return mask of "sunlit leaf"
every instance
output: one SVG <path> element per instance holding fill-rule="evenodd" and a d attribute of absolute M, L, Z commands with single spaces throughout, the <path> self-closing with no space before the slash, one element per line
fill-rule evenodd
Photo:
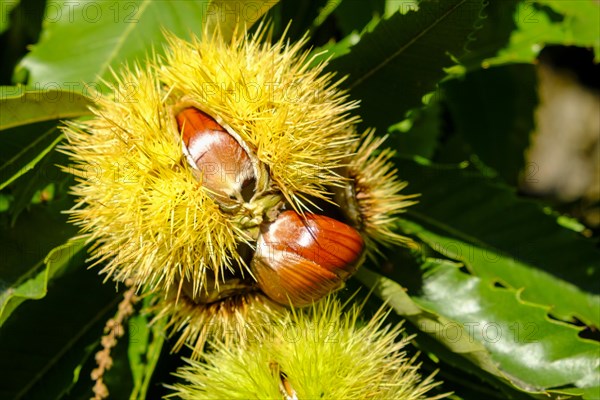
<path fill-rule="evenodd" d="M 600 61 L 600 6 L 595 0 L 587 0 L 567 1 L 537 0 L 520 2 L 514 17 L 518 28 L 512 33 L 509 43 L 499 54 L 486 60 L 484 64 L 491 65 L 509 63 L 533 62 L 545 45 L 571 45 L 594 48 L 596 62 Z M 547 6 L 552 11 L 560 16 L 562 20 L 556 20 L 550 12 L 542 6 Z"/>
<path fill-rule="evenodd" d="M 208 0 L 195 2 L 181 1 L 176 2 L 164 1 L 141 0 L 122 2 L 100 2 L 89 0 L 74 2 L 50 2 L 47 6 L 44 30 L 41 40 L 23 60 L 19 67 L 29 70 L 28 86 L 42 90 L 61 88 L 74 92 L 81 92 L 94 98 L 103 87 L 99 83 L 98 78 L 112 80 L 110 68 L 117 69 L 126 62 L 142 61 L 154 51 L 159 54 L 163 51 L 164 38 L 162 30 L 168 31 L 180 37 L 189 37 L 191 33 L 201 36 L 203 21 L 205 22 Z"/>
<path fill-rule="evenodd" d="M 371 287 L 399 313 L 416 322 L 417 327 L 433 336 L 449 348 L 476 363 L 485 370 L 510 383 L 521 390 L 534 393 L 552 392 L 554 387 L 579 389 L 598 390 L 599 366 L 597 356 L 600 346 L 598 342 L 578 338 L 578 332 L 582 329 L 548 319 L 545 308 L 522 301 L 519 291 L 495 287 L 493 281 L 475 277 L 460 271 L 460 265 L 429 258 L 423 266 L 423 281 L 420 294 L 409 297 L 398 284 L 372 272 L 363 273 L 358 276 Z M 585 390 L 573 391 L 581 396 Z M 461 345 L 468 342 L 470 346 Z M 485 348 L 483 352 L 478 346 Z M 478 357 L 476 352 L 482 352 Z"/>
<path fill-rule="evenodd" d="M 538 392 L 571 385 L 578 387 L 597 387 L 600 377 L 599 361 L 597 356 L 600 351 L 600 343 L 578 337 L 579 328 L 548 319 L 546 308 L 531 304 L 523 301 L 518 290 L 495 287 L 492 280 L 477 278 L 461 272 L 458 268 L 433 261 L 424 266 L 426 279 L 423 288 L 423 294 L 415 299 L 423 308 L 433 311 L 453 320 L 466 327 L 471 339 L 483 344 L 490 352 L 494 360 L 499 363 L 499 367 L 515 385 L 527 391 Z"/>
<path fill-rule="evenodd" d="M 498 368 L 490 354 L 480 342 L 471 339 L 465 326 L 459 325 L 454 321 L 439 314 L 422 308 L 406 293 L 406 289 L 396 282 L 368 269 L 362 268 L 355 276 L 384 301 L 400 316 L 409 320 L 418 330 L 431 336 L 434 342 L 444 349 L 443 353 L 449 360 L 462 369 L 470 372 L 491 383 L 504 391 L 510 392 L 516 389 Z M 452 335 L 447 334 L 452 329 Z"/>

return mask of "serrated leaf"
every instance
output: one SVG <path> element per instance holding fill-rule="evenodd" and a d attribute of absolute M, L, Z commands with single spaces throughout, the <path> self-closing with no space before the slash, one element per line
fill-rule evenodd
<path fill-rule="evenodd" d="M 471 72 L 462 78 L 450 80 L 443 84 L 446 102 L 456 131 L 461 134 L 478 158 L 488 166 L 493 168 L 507 183 L 517 186 L 519 173 L 523 168 L 525 163 L 525 151 L 529 144 L 529 138 L 535 127 L 534 114 L 538 103 L 537 92 L 537 80 L 535 68 L 530 64 L 521 64 L 517 65 L 509 65 Z"/>
<path fill-rule="evenodd" d="M 451 237 L 438 235 L 416 224 L 404 220 L 401 224 L 405 232 L 416 235 L 438 252 L 449 258 L 463 262 L 476 276 L 488 278 L 522 291 L 522 298 L 546 306 L 549 312 L 562 319 L 570 321 L 575 317 L 591 325 L 597 326 L 600 313 L 600 297 L 583 292 L 578 287 L 558 279 L 531 265 L 519 262 L 492 249 L 480 246 Z"/>
<path fill-rule="evenodd" d="M 464 262 L 476 276 L 498 281 L 514 289 L 523 289 L 522 298 L 526 301 L 552 307 L 552 314 L 570 322 L 574 316 L 589 325 L 600 326 L 600 289 L 597 284 L 600 271 L 600 255 L 593 242 L 559 225 L 554 217 L 545 213 L 540 206 L 531 201 L 517 198 L 511 189 L 489 180 L 475 172 L 452 168 L 420 165 L 412 161 L 398 160 L 397 164 L 402 178 L 408 180 L 410 192 L 422 193 L 418 204 L 408 210 L 401 224 L 408 231 L 415 233 L 440 253 L 450 258 Z"/>
<path fill-rule="evenodd" d="M 24 276 L 17 282 L 7 289 L 3 289 L 0 293 L 0 328 L 14 310 L 22 303 L 27 300 L 39 300 L 46 296 L 49 282 L 59 277 L 68 269 L 76 265 L 82 265 L 84 260 L 80 253 L 84 246 L 84 240 L 75 240 L 57 247 L 50 251 L 44 260 L 44 267 L 41 271 L 30 277 Z"/>
<path fill-rule="evenodd" d="M 460 271 L 460 265 L 443 260 L 427 259 L 423 266 L 421 290 L 418 294 L 408 295 L 400 285 L 376 273 L 363 269 L 356 276 L 401 315 L 412 321 L 416 327 L 430 335 L 453 352 L 467 359 L 507 384 L 533 394 L 548 394 L 570 388 L 574 395 L 582 396 L 586 392 L 597 390 L 597 379 L 599 375 L 599 361 L 596 355 L 600 349 L 600 345 L 596 342 L 579 338 L 577 334 L 580 328 L 548 319 L 544 307 L 523 302 L 515 290 L 494 287 L 494 282 L 469 275 Z M 561 386 L 556 391 L 552 388 Z"/>
<path fill-rule="evenodd" d="M 465 327 L 437 313 L 424 309 L 411 298 L 400 284 L 366 268 L 361 268 L 355 276 L 391 307 L 398 315 L 409 320 L 420 331 L 432 337 L 433 341 L 437 342 L 450 352 L 450 360 L 454 354 L 460 358 L 452 361 L 456 364 L 460 365 L 460 367 L 489 381 L 492 376 L 496 381 L 489 382 L 501 387 L 505 390 L 511 390 L 501 386 L 505 385 L 509 388 L 517 389 L 497 367 L 491 356 L 482 344 L 470 339 Z M 451 337 L 445 333 L 450 326 L 457 332 Z M 462 361 L 467 359 L 467 364 Z"/>
<path fill-rule="evenodd" d="M 425 264 L 425 277 L 423 287 L 423 294 L 412 298 L 421 306 L 466 326 L 469 333 L 469 338 L 484 345 L 502 370 L 516 386 L 531 392 L 551 391 L 553 387 L 560 388 L 571 386 L 586 388 L 597 387 L 600 377 L 600 360 L 597 356 L 600 351 L 600 343 L 578 337 L 579 328 L 548 319 L 547 308 L 525 302 L 520 297 L 520 291 L 495 287 L 493 280 L 471 276 L 460 271 L 458 267 L 432 260 Z"/>
<path fill-rule="evenodd" d="M 500 1 L 488 1 L 483 11 L 484 18 L 479 21 L 480 29 L 476 30 L 471 36 L 471 40 L 467 46 L 467 51 L 460 59 L 461 64 L 465 65 L 469 69 L 477 69 L 481 67 L 484 60 L 495 56 L 501 49 L 505 48 L 508 43 L 513 32 L 517 27 L 514 16 L 517 11 L 517 6 L 523 0 L 504 0 Z"/>
<path fill-rule="evenodd" d="M 436 85 L 445 75 L 444 68 L 453 64 L 449 55 L 459 56 L 463 51 L 469 35 L 474 29 L 475 22 L 480 18 L 483 2 L 479 0 L 449 0 L 421 2 L 419 12 L 410 11 L 405 14 L 398 13 L 387 19 L 382 19 L 372 31 L 363 34 L 360 41 L 352 47 L 350 53 L 332 60 L 328 69 L 336 72 L 341 76 L 350 74 L 343 86 L 349 89 L 352 97 L 361 100 L 360 113 L 366 125 L 378 127 L 386 132 L 388 126 L 401 120 L 409 109 L 420 106 L 424 95 L 434 90 Z"/>

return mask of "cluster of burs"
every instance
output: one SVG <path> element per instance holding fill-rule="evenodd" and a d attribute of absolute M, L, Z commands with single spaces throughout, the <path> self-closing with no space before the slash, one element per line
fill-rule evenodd
<path fill-rule="evenodd" d="M 79 201 L 70 212 L 71 219 L 88 239 L 93 259 L 103 272 L 118 282 L 130 282 L 140 294 L 148 294 L 153 300 L 146 311 L 156 314 L 155 320 L 165 320 L 169 333 L 177 338 L 174 349 L 191 346 L 193 359 L 203 357 L 203 362 L 192 361 L 178 373 L 187 382 L 173 388 L 181 398 L 211 397 L 242 398 L 250 393 L 260 393 L 269 398 L 337 397 L 360 396 L 394 398 L 411 381 L 413 398 L 418 398 L 433 385 L 429 379 L 422 380 L 400 350 L 406 341 L 397 340 L 398 329 L 381 329 L 378 320 L 357 326 L 358 308 L 349 309 L 350 319 L 334 296 L 368 255 L 376 260 L 381 246 L 410 243 L 394 231 L 396 217 L 415 197 L 399 193 L 407 185 L 399 180 L 390 160 L 393 154 L 372 131 L 357 132 L 358 117 L 351 113 L 359 106 L 339 88 L 339 80 L 302 50 L 305 40 L 291 45 L 283 39 L 272 44 L 263 28 L 253 37 L 237 36 L 226 42 L 218 33 L 188 42 L 171 36 L 165 56 L 152 58 L 142 67 L 126 68 L 117 74 L 112 94 L 97 101 L 92 119 L 70 123 L 64 130 L 69 142 L 62 150 L 70 154 L 78 184 L 72 188 Z M 337 341 L 292 341 L 270 337 L 266 346 L 242 340 L 250 327 L 287 325 L 337 325 Z M 115 174 L 115 165 L 128 169 L 126 174 Z M 252 328 L 254 337 L 261 337 L 261 330 Z M 318 376 L 299 372 L 304 367 Z M 358 373 L 362 385 L 353 382 Z M 224 90 L 205 90 L 217 86 Z"/>

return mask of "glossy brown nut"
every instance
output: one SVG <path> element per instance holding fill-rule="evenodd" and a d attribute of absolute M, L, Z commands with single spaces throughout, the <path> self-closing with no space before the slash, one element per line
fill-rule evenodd
<path fill-rule="evenodd" d="M 330 217 L 306 213 L 304 217 L 293 211 L 285 211 L 272 223 L 264 229 L 257 242 L 257 249 L 252 261 L 251 267 L 261 289 L 269 298 L 281 304 L 300 307 L 308 305 L 342 286 L 344 281 L 354 273 L 360 262 L 364 247 L 364 242 L 357 230 Z"/>
<path fill-rule="evenodd" d="M 248 155 L 239 143 L 213 118 L 204 112 L 194 107 L 188 107 L 179 112 L 176 116 L 176 120 L 183 139 L 186 155 L 190 164 L 201 172 L 202 182 L 205 187 L 222 199 L 243 200 L 241 193 L 244 186 L 251 182 L 254 177 L 252 163 Z"/>

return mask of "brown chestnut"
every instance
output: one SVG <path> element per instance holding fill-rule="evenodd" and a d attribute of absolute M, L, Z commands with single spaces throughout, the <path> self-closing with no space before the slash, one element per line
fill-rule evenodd
<path fill-rule="evenodd" d="M 343 286 L 344 281 L 352 275 L 362 260 L 364 242 L 357 230 L 343 223 L 325 216 L 308 213 L 301 215 L 293 211 L 283 211 L 275 221 L 263 227 L 257 242 L 257 249 L 251 263 L 251 268 L 261 290 L 272 300 L 281 304 L 301 307 L 312 303 Z"/>
<path fill-rule="evenodd" d="M 229 201 L 231 200 L 243 202 L 242 188 L 250 183 L 254 178 L 253 166 L 250 158 L 244 149 L 232 135 L 212 117 L 206 113 L 194 107 L 186 107 L 174 116 L 182 136 L 184 147 L 184 152 L 191 166 L 195 169 L 200 171 L 203 186 L 213 193 L 221 200 Z"/>

